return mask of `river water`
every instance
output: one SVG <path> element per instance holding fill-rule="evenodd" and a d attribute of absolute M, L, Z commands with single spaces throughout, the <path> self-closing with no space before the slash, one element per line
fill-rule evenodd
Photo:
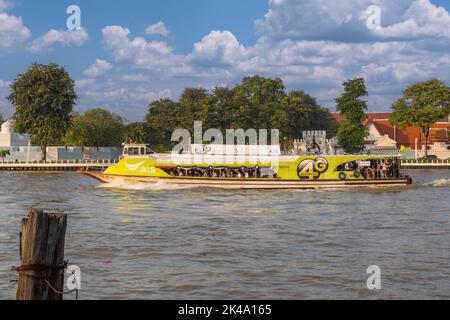
<path fill-rule="evenodd" d="M 18 278 L 10 267 L 19 264 L 19 236 L 20 222 L 31 208 L 43 209 L 49 212 L 63 212 L 69 214 L 65 257 L 81 268 L 81 299 L 376 299 L 450 299 L 450 170 L 410 170 L 416 185 L 403 189 L 363 189 L 308 191 L 228 191 L 216 189 L 179 189 L 175 188 L 119 185 L 106 187 L 87 177 L 71 173 L 0 173 L 0 299 L 12 299 L 15 291 L 13 280 Z M 367 290 L 367 268 L 374 264 L 381 268 L 381 291 Z"/>

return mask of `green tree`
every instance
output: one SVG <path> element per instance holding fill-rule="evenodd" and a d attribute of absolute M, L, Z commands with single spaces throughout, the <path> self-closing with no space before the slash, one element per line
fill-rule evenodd
<path fill-rule="evenodd" d="M 450 87 L 440 80 L 432 79 L 427 81 L 416 83 L 410 86 L 403 91 L 403 96 L 394 103 L 391 107 L 393 111 L 390 118 L 391 123 L 395 125 L 404 128 L 410 126 L 421 128 L 420 129 L 425 142 L 425 157 L 428 158 L 428 142 L 430 131 L 430 127 L 443 118 L 450 114 Z"/>
<path fill-rule="evenodd" d="M 323 108 L 317 103 L 315 98 L 300 91 L 296 91 L 286 94 L 284 85 L 281 79 L 273 79 L 255 76 L 244 78 L 241 83 L 233 88 L 217 87 L 210 93 L 201 88 L 186 88 L 177 102 L 167 99 L 150 102 L 148 113 L 146 117 L 148 140 L 156 151 L 168 151 L 172 148 L 171 135 L 174 130 L 180 128 L 186 129 L 192 133 L 195 120 L 203 121 L 204 129 L 215 128 L 222 130 L 231 129 L 280 129 L 281 142 L 285 146 L 291 145 L 293 139 L 301 138 L 303 130 L 308 130 L 312 129 L 325 130 L 330 134 L 336 134 L 336 122 L 327 108 Z"/>
<path fill-rule="evenodd" d="M 2 158 L 2 162 L 4 162 L 4 158 L 5 158 L 10 155 L 10 150 L 0 150 L 0 158 Z"/>
<path fill-rule="evenodd" d="M 252 128 L 257 129 L 270 129 L 271 125 L 270 123 L 273 113 L 281 113 L 277 108 L 282 106 L 282 101 L 286 98 L 285 88 L 282 80 L 278 78 L 274 79 L 261 77 L 256 75 L 251 77 L 244 77 L 240 85 L 237 86 L 237 91 L 245 97 L 247 101 L 244 112 L 247 122 L 243 124 L 244 129 Z"/>
<path fill-rule="evenodd" d="M 216 87 L 213 91 L 208 100 L 208 106 L 205 127 L 210 128 L 216 128 L 222 130 L 243 128 L 248 119 L 246 119 L 246 107 L 247 101 L 245 98 L 236 88 Z"/>
<path fill-rule="evenodd" d="M 20 134 L 28 134 L 32 140 L 37 142 L 40 146 L 42 151 L 42 160 L 46 160 L 46 147 L 59 141 L 66 133 L 71 123 L 71 113 L 77 97 L 74 90 L 75 84 L 65 69 L 55 64 L 44 65 L 34 63 L 25 74 L 19 74 L 15 80 L 11 85 L 11 93 L 7 98 L 15 107 L 15 130 Z"/>
<path fill-rule="evenodd" d="M 0 113 L 0 123 L 4 121 L 4 119 L 2 113 Z"/>
<path fill-rule="evenodd" d="M 171 136 L 173 131 L 178 128 L 184 128 L 184 117 L 186 116 L 186 112 L 182 108 L 180 103 L 167 99 L 161 99 L 150 103 L 148 112 L 146 119 L 149 141 L 148 141 L 152 146 L 155 151 L 169 151 L 172 145 Z"/>
<path fill-rule="evenodd" d="M 343 82 L 344 92 L 340 97 L 336 99 L 337 109 L 344 117 L 344 120 L 340 123 L 338 131 L 338 138 L 340 144 L 346 153 L 356 153 L 361 152 L 364 148 L 364 142 L 368 134 L 368 129 L 364 126 L 364 122 L 367 118 L 366 112 L 367 110 L 367 101 L 360 99 L 368 94 L 363 77 L 354 79 Z"/>
<path fill-rule="evenodd" d="M 104 109 L 98 108 L 87 111 L 84 115 L 73 114 L 73 125 L 69 130 L 64 140 L 66 145 L 89 147 L 105 147 L 120 146 L 123 141 L 123 139 L 125 132 L 125 127 L 121 117 Z"/>
<path fill-rule="evenodd" d="M 181 122 L 181 128 L 187 129 L 189 132 L 193 133 L 194 129 L 194 121 L 201 121 L 205 123 L 207 112 L 208 93 L 206 89 L 200 88 L 186 88 L 182 93 L 179 102 L 183 116 L 180 120 Z"/>
<path fill-rule="evenodd" d="M 147 123 L 143 122 L 133 122 L 135 123 L 130 123 L 125 126 L 125 134 L 124 139 L 125 143 L 130 143 L 145 144 L 149 142 Z"/>

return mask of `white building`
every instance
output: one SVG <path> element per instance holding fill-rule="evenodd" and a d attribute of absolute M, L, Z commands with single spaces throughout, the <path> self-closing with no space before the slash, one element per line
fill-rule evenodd
<path fill-rule="evenodd" d="M 13 147 L 27 147 L 29 144 L 29 140 L 27 135 L 21 135 L 17 134 L 14 130 L 14 124 L 13 120 L 8 120 L 1 125 L 0 138 L 0 147 L 10 148 Z"/>

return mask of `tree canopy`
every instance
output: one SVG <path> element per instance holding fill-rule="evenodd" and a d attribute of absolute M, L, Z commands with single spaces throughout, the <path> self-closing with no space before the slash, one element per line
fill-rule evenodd
<path fill-rule="evenodd" d="M 344 93 L 336 99 L 336 109 L 344 116 L 344 120 L 339 124 L 338 135 L 339 142 L 345 153 L 356 153 L 361 152 L 364 148 L 364 144 L 365 140 L 368 135 L 368 129 L 364 126 L 364 122 L 367 118 L 366 112 L 368 108 L 367 105 L 367 101 L 360 98 L 368 95 L 364 79 L 362 78 L 354 78 L 343 83 L 344 89 Z"/>
<path fill-rule="evenodd" d="M 19 74 L 15 80 L 11 85 L 11 93 L 7 98 L 15 107 L 15 112 L 14 116 L 15 124 L 15 131 L 21 134 L 28 134 L 32 140 L 40 145 L 42 150 L 42 160 L 46 160 L 46 147 L 51 144 L 59 141 L 65 134 L 71 123 L 71 113 L 77 97 L 74 90 L 75 84 L 65 69 L 55 64 L 44 65 L 34 63 L 25 74 Z"/>
<path fill-rule="evenodd" d="M 0 159 L 1 157 L 3 162 L 5 160 L 3 159 L 10 155 L 10 150 L 0 149 Z"/>
<path fill-rule="evenodd" d="M 330 137 L 336 133 L 336 123 L 328 109 L 320 106 L 315 98 L 301 91 L 294 91 L 287 93 L 281 79 L 272 79 L 256 76 L 252 77 L 245 77 L 240 84 L 232 88 L 222 87 L 215 87 L 210 94 L 203 88 L 186 88 L 178 101 L 163 99 L 151 102 L 146 119 L 149 142 L 157 152 L 170 150 L 172 146 L 171 137 L 173 130 L 180 128 L 187 129 L 192 135 L 194 121 L 203 121 L 204 129 L 216 128 L 223 131 L 227 129 L 279 129 L 282 141 L 302 138 L 303 130 L 315 129 L 320 130 L 327 130 Z"/>
<path fill-rule="evenodd" d="M 147 143 L 149 138 L 148 136 L 148 132 L 147 123 L 143 122 L 132 122 L 134 123 L 130 123 L 125 126 L 125 133 L 124 142 L 127 143 L 132 143 L 143 144 Z"/>
<path fill-rule="evenodd" d="M 450 87 L 440 80 L 433 79 L 422 82 L 415 83 L 403 91 L 403 96 L 395 102 L 391 107 L 393 111 L 389 120 L 395 125 L 403 128 L 411 126 L 420 128 L 425 141 L 425 157 L 428 157 L 428 140 L 430 132 L 430 127 L 441 119 L 450 114 Z"/>
<path fill-rule="evenodd" d="M 121 117 L 104 109 L 99 108 L 95 109 L 92 109 L 81 115 L 74 113 L 72 115 L 73 123 L 64 139 L 64 144 L 72 146 L 99 147 L 120 146 L 123 142 L 125 131 L 125 127 Z"/>

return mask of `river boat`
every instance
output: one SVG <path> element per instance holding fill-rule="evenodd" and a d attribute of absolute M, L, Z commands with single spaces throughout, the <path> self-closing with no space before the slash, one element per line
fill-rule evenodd
<path fill-rule="evenodd" d="M 120 161 L 115 165 L 109 167 L 103 172 L 83 172 L 105 183 L 111 183 L 118 180 L 128 183 L 159 183 L 198 187 L 215 187 L 229 189 L 309 189 L 372 186 L 396 187 L 411 185 L 413 180 L 401 170 L 401 161 L 397 156 L 362 155 L 281 155 L 273 146 L 253 147 L 258 152 L 248 152 L 253 146 L 231 146 L 233 152 L 229 152 L 230 146 L 223 146 L 224 152 L 210 152 L 213 148 L 209 145 L 202 145 L 192 146 L 193 152 L 185 154 L 159 154 L 154 152 L 146 145 L 130 144 L 124 146 L 123 154 Z M 239 148 L 247 150 L 244 152 L 236 152 Z M 261 149 L 266 150 L 262 154 Z"/>

